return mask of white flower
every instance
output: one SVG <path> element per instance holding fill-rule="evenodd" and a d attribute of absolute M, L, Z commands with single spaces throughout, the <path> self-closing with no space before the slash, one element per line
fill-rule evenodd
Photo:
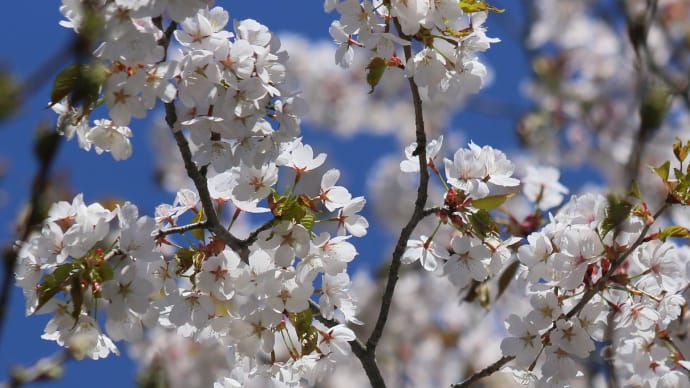
<path fill-rule="evenodd" d="M 533 309 L 527 316 L 526 319 L 532 322 L 535 327 L 539 329 L 543 329 L 552 325 L 554 321 L 556 321 L 562 312 L 557 296 L 552 292 L 534 294 L 530 299 L 530 303 Z"/>
<path fill-rule="evenodd" d="M 454 237 L 451 242 L 452 254 L 443 267 L 443 271 L 454 285 L 460 288 L 463 288 L 470 284 L 471 279 L 481 281 L 485 279 L 487 275 L 487 266 L 491 258 L 491 251 L 479 240 L 475 238 L 467 236 Z"/>
<path fill-rule="evenodd" d="M 339 232 L 343 234 L 345 230 L 355 237 L 361 237 L 365 235 L 369 225 L 367 220 L 363 216 L 356 214 L 362 210 L 366 202 L 365 197 L 356 197 L 341 209 L 337 218 L 336 219 L 339 225 Z"/>
<path fill-rule="evenodd" d="M 231 193 L 240 201 L 251 201 L 257 199 L 262 199 L 269 195 L 272 187 L 278 182 L 278 167 L 273 163 L 267 163 L 263 164 L 259 167 L 249 166 L 241 163 L 239 167 L 232 170 L 237 177 L 236 184 Z"/>
<path fill-rule="evenodd" d="M 515 166 L 508 160 L 503 152 L 496 150 L 489 146 L 481 148 L 473 143 L 469 143 L 469 149 L 459 149 L 454 155 L 454 160 L 444 159 L 447 180 L 452 186 L 464 191 L 472 198 L 479 199 L 489 196 L 504 195 L 514 192 L 519 184 L 519 180 L 511 177 Z"/>
<path fill-rule="evenodd" d="M 352 197 L 348 190 L 342 186 L 336 186 L 336 183 L 340 176 L 340 171 L 336 169 L 330 169 L 323 174 L 321 181 L 321 190 L 318 199 L 323 202 L 324 206 L 330 211 L 334 211 L 336 209 L 341 208 L 350 203 Z"/>
<path fill-rule="evenodd" d="M 161 257 L 161 254 L 156 251 L 154 239 L 152 235 L 155 228 L 155 220 L 146 216 L 139 218 L 137 206 L 127 202 L 122 207 L 118 207 L 117 211 L 120 228 L 119 249 L 135 260 L 151 261 L 155 261 Z"/>
<path fill-rule="evenodd" d="M 446 76 L 447 71 L 445 65 L 445 59 L 438 51 L 431 47 L 425 47 L 407 62 L 406 69 L 406 73 L 408 77 L 414 78 L 416 84 L 420 87 L 437 87 Z"/>
<path fill-rule="evenodd" d="M 128 159 L 132 153 L 132 147 L 129 139 L 132 135 L 131 129 L 125 126 L 118 125 L 109 120 L 94 120 L 95 126 L 90 130 L 86 136 L 87 140 L 96 146 L 96 152 L 100 154 L 105 151 L 110 152 L 115 160 L 121 160 Z"/>
<path fill-rule="evenodd" d="M 558 170 L 552 167 L 540 167 L 527 166 L 527 175 L 523 179 L 523 192 L 531 202 L 536 202 L 541 210 L 546 210 L 557 206 L 562 203 L 564 195 L 568 193 L 568 189 L 558 182 L 560 174 Z"/>
<path fill-rule="evenodd" d="M 419 162 L 418 157 L 413 154 L 417 147 L 417 142 L 413 142 L 404 149 L 406 159 L 400 162 L 400 170 L 404 172 L 419 172 Z M 443 137 L 442 135 L 437 139 L 433 139 L 427 143 L 426 150 L 427 162 L 427 166 L 433 165 L 435 159 L 443 144 Z"/>
<path fill-rule="evenodd" d="M 352 42 L 349 35 L 339 21 L 333 21 L 329 29 L 329 33 L 336 43 L 338 47 L 335 53 L 335 58 L 336 64 L 345 69 L 349 68 L 352 63 L 354 56 L 354 51 L 352 48 Z"/>
<path fill-rule="evenodd" d="M 125 72 L 118 72 L 111 75 L 106 81 L 104 97 L 106 104 L 109 109 L 109 113 L 112 120 L 120 126 L 128 126 L 132 117 L 143 118 L 146 112 L 146 108 L 140 96 L 146 81 L 146 76 L 143 71 L 139 71 L 130 76 Z"/>
<path fill-rule="evenodd" d="M 526 367 L 531 364 L 542 349 L 541 335 L 536 327 L 530 321 L 524 320 L 515 314 L 511 314 L 506 321 L 508 331 L 511 336 L 505 337 L 501 343 L 501 349 L 504 356 L 514 356 L 516 362 L 519 366 Z"/>
<path fill-rule="evenodd" d="M 594 344 L 587 334 L 579 324 L 579 321 L 575 320 L 569 320 L 561 319 L 556 321 L 556 329 L 551 333 L 550 338 L 554 346 L 557 346 L 571 354 L 581 358 L 585 358 L 595 349 Z"/>
<path fill-rule="evenodd" d="M 420 260 L 423 268 L 428 271 L 435 271 L 439 264 L 438 263 L 439 259 L 443 265 L 447 259 L 449 261 L 449 255 L 445 252 L 445 249 L 438 250 L 433 242 L 427 236 L 421 235 L 419 240 L 408 240 L 406 249 L 401 259 L 403 264 L 409 264 L 414 262 Z"/>

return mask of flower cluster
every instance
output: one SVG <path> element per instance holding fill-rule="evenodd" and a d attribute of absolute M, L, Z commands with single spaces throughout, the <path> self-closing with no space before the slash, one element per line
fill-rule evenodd
<path fill-rule="evenodd" d="M 56 77 L 50 104 L 59 115 L 58 130 L 68 138 L 76 136 L 82 148 L 111 153 L 117 161 L 131 156 L 132 123 L 160 104 L 165 106 L 165 118 L 189 181 L 175 180 L 175 200 L 157 205 L 154 217 L 140 216 L 138 207 L 126 201 L 110 207 L 85 203 L 82 194 L 52 206 L 40 230 L 18 246 L 16 282 L 26 296 L 26 314 L 52 314 L 42 337 L 67 348 L 73 357 L 98 359 L 119 352 L 116 341 L 132 342 L 133 356 L 142 363 L 141 385 L 237 387 L 313 385 L 342 374 L 352 347 L 370 377 L 382 371 L 400 384 L 435 385 L 464 377 L 458 370 L 482 368 L 462 352 L 476 352 L 482 360 L 503 355 L 493 369 L 510 372 L 517 381 L 544 386 L 564 386 L 589 372 L 582 362 L 603 343 L 608 364 L 623 385 L 682 385 L 690 368 L 673 333 L 683 313 L 689 276 L 688 247 L 678 245 L 674 238 L 690 238 L 690 229 L 676 225 L 661 229 L 661 216 L 673 205 L 690 205 L 690 173 L 683 166 L 690 152 L 690 143 L 674 142 L 673 153 L 681 167 L 671 170 L 669 160 L 654 169 L 665 197 L 654 214 L 635 184 L 626 196 L 576 195 L 560 206 L 567 191 L 556 168 L 527 166 L 523 175 L 501 150 L 470 143 L 443 160 L 444 136 L 427 141 L 420 111 L 425 107 L 443 112 L 461 95 L 478 91 L 488 74 L 477 55 L 499 40 L 487 37 L 483 26 L 489 11 L 501 11 L 481 1 L 421 0 L 325 0 L 324 9 L 341 14 L 328 30 L 336 42 L 335 63 L 341 67 L 359 66 L 372 91 L 384 97 L 398 94 L 396 87 L 381 91 L 383 76 L 393 73 L 410 80 L 417 126 L 416 141 L 405 148 L 405 160 L 382 161 L 377 181 L 392 208 L 408 198 L 404 178 L 421 175 L 413 212 L 396 248 L 381 308 L 360 310 L 359 299 L 372 306 L 378 294 L 366 279 L 351 280 L 347 266 L 359 254 L 352 240 L 367 234 L 370 223 L 360 214 L 367 202 L 339 184 L 340 170 L 323 168 L 327 159 L 300 138 L 300 120 L 306 104 L 291 87 L 287 57 L 279 39 L 267 27 L 252 19 L 230 22 L 230 14 L 210 1 L 62 0 L 63 26 L 80 33 L 81 46 L 95 49 Z M 590 83 L 617 73 L 617 66 L 596 66 L 584 61 L 566 69 L 548 60 L 535 67 L 536 76 L 559 75 L 563 85 Z M 543 0 L 530 39 L 535 46 L 560 36 L 558 44 L 578 53 L 587 42 L 559 35 L 558 24 L 547 25 L 544 15 L 556 2 Z M 650 122 L 649 110 L 664 117 L 666 106 L 646 106 L 650 97 L 669 97 L 646 83 L 639 116 L 640 135 L 656 129 L 662 121 Z M 562 109 L 574 122 L 580 116 L 602 117 L 599 105 L 583 113 L 581 105 L 555 108 L 545 103 L 547 115 Z M 376 328 L 364 345 L 347 324 L 361 324 L 365 316 L 376 316 Z M 509 200 L 521 191 L 533 208 L 524 218 L 513 214 Z M 599 44 L 591 54 L 597 59 L 615 57 L 630 50 Z M 454 288 L 473 314 L 461 314 L 456 298 L 448 298 L 448 284 Z M 611 89 L 629 94 L 630 82 L 610 76 Z M 630 30 L 632 48 L 640 61 L 643 43 Z M 559 94 L 562 90 L 532 88 L 533 95 Z M 109 117 L 88 121 L 101 104 Z M 403 266 L 397 300 L 392 298 L 401 262 Z M 591 101 L 586 88 L 574 88 L 580 99 Z M 365 59 L 357 63 L 354 47 L 366 49 Z M 563 8 L 579 15 L 582 9 L 575 5 Z M 386 322 L 389 307 L 398 315 Z M 439 181 L 426 187 L 430 173 Z M 585 23 L 561 17 L 556 22 Z M 479 312 L 492 307 L 490 319 Z"/>
<path fill-rule="evenodd" d="M 303 102 L 285 87 L 285 52 L 280 51 L 280 41 L 264 26 L 253 20 L 234 21 L 234 32 L 225 31 L 230 15 L 220 7 L 206 8 L 206 2 L 99 2 L 84 4 L 66 1 L 60 10 L 69 20 L 62 24 L 80 33 L 88 18 L 98 16 L 104 23 L 93 63 L 76 71 L 91 72 L 102 69 L 102 97 L 110 116 L 90 128 L 85 124 L 95 105 L 88 100 L 78 107 L 68 91 L 62 103 L 53 102 L 60 116 L 61 129 L 68 138 L 76 134 L 83 148 L 109 152 L 118 160 L 130 156 L 131 118 L 140 118 L 159 101 L 166 104 L 167 120 L 182 152 L 189 151 L 186 168 L 204 172 L 192 187 L 179 190 L 173 203 L 158 205 L 155 218 L 139 217 L 137 207 L 127 202 L 111 211 L 97 204 L 86 206 L 80 194 L 72 203 L 55 204 L 41 232 L 21 249 L 17 280 L 27 296 L 27 313 L 54 313 L 43 337 L 69 348 L 78 357 L 101 358 L 118 351 L 113 341 L 142 341 L 147 328 L 162 327 L 156 336 L 179 336 L 136 352 L 152 373 L 163 367 L 168 380 L 184 385 L 233 384 L 270 379 L 277 384 L 314 383 L 333 369 L 334 357 L 342 356 L 355 335 L 343 324 L 327 328 L 316 319 L 359 324 L 346 265 L 358 255 L 349 238 L 365 236 L 369 223 L 360 214 L 366 202 L 338 184 L 340 171 L 313 172 L 324 164 L 327 155 L 318 154 L 300 139 L 299 117 Z M 169 353 L 194 355 L 197 346 L 228 357 L 175 366 Z M 263 213 L 265 223 L 241 239 L 242 230 L 233 227 L 239 216 Z M 305 176 L 322 182 L 315 193 L 301 187 Z M 182 382 L 176 376 L 192 369 L 196 375 Z M 226 234 L 217 235 L 213 219 L 219 219 Z M 95 320 L 104 311 L 106 317 L 103 331 Z M 292 185 L 280 191 L 278 184 L 292 177 Z"/>
<path fill-rule="evenodd" d="M 327 12 L 337 10 L 340 14 L 340 19 L 332 23 L 329 32 L 339 46 L 336 52 L 336 63 L 346 68 L 352 63 L 354 56 L 354 47 L 363 47 L 370 51 L 368 83 L 374 88 L 388 66 L 404 68 L 407 76 L 413 78 L 429 100 L 439 96 L 479 91 L 487 75 L 486 67 L 478 60 L 477 53 L 488 49 L 491 44 L 500 40 L 487 37 L 482 26 L 487 16 L 487 12 L 478 12 L 462 2 L 452 1 L 370 1 L 348 0 L 340 2 L 336 0 L 326 0 L 324 7 Z M 423 46 L 418 52 L 404 60 L 399 56 L 396 47 L 411 46 L 416 41 Z M 484 10 L 496 10 L 487 6 Z M 398 35 L 392 32 L 397 29 Z"/>

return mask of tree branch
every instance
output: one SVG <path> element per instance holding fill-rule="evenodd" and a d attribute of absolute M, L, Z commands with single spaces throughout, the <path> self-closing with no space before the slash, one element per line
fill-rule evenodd
<path fill-rule="evenodd" d="M 193 223 L 185 225 L 167 228 L 158 230 L 155 237 L 156 239 L 160 239 L 162 237 L 173 234 L 181 234 L 191 230 L 199 229 L 203 229 L 208 227 L 208 221 L 201 221 L 199 222 Z"/>
<path fill-rule="evenodd" d="M 197 190 L 203 209 L 209 231 L 218 237 L 237 253 L 244 262 L 248 263 L 249 250 L 246 244 L 234 236 L 221 224 L 216 212 L 214 204 L 209 192 L 206 178 L 200 171 L 192 159 L 192 154 L 187 140 L 183 132 L 175 129 L 177 118 L 174 103 L 165 103 L 166 121 L 172 132 L 183 160 L 185 168 L 189 177 L 193 182 Z"/>
<path fill-rule="evenodd" d="M 398 278 L 401 264 L 401 258 L 405 251 L 409 239 L 414 229 L 424 216 L 424 207 L 427 201 L 428 191 L 429 173 L 427 167 L 426 145 L 427 141 L 424 124 L 421 97 L 417 86 L 413 78 L 409 78 L 409 82 L 415 114 L 415 131 L 417 147 L 414 153 L 418 158 L 420 169 L 420 179 L 413 213 L 410 219 L 401 232 L 392 256 L 392 261 L 389 268 L 388 278 L 382 298 L 379 314 L 372 332 L 366 343 L 366 349 L 361 353 L 355 352 L 362 364 L 373 387 L 385 387 L 385 383 L 376 364 L 375 355 L 376 348 L 385 328 L 392 303 L 393 296 Z M 412 40 L 403 34 L 399 22 L 393 18 L 396 28 L 403 39 Z M 412 52 L 410 46 L 404 46 L 406 61 L 412 57 Z"/>
<path fill-rule="evenodd" d="M 454 384 L 450 387 L 455 388 L 464 388 L 469 387 L 481 379 L 489 376 L 496 372 L 506 364 L 511 361 L 516 357 L 512 356 L 503 356 L 502 358 L 478 372 L 474 374 L 465 380 L 460 383 Z"/>

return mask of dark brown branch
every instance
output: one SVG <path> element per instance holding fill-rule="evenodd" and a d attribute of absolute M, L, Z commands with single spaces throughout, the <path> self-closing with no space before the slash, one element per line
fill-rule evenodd
<path fill-rule="evenodd" d="M 450 387 L 455 388 L 464 388 L 469 387 L 481 379 L 489 376 L 496 372 L 506 364 L 515 358 L 512 356 L 505 356 L 478 372 L 474 374 L 465 380 L 460 383 L 454 384 Z"/>
<path fill-rule="evenodd" d="M 175 129 L 175 125 L 177 118 L 174 103 L 165 103 L 166 116 L 166 120 L 172 132 L 183 160 L 185 168 L 189 177 L 193 182 L 197 190 L 203 209 L 209 231 L 218 237 L 237 253 L 245 263 L 248 263 L 249 249 L 242 241 L 234 236 L 221 224 L 216 212 L 214 204 L 209 192 L 206 178 L 197 167 L 192 158 L 192 154 L 187 140 L 183 132 Z"/>
<path fill-rule="evenodd" d="M 204 229 L 208 227 L 208 223 L 209 222 L 205 221 L 198 222 L 180 226 L 172 227 L 164 229 L 160 229 L 156 234 L 155 238 L 158 239 L 165 236 L 173 234 L 181 234 L 191 230 L 200 229 Z"/>
<path fill-rule="evenodd" d="M 360 360 L 373 387 L 386 387 L 375 359 L 375 351 L 388 319 L 394 292 L 399 275 L 399 271 L 401 264 L 401 258 L 405 251 L 409 239 L 414 229 L 423 217 L 424 207 L 427 201 L 428 191 L 429 173 L 427 167 L 426 145 L 427 141 L 424 124 L 421 97 L 417 86 L 413 78 L 409 78 L 409 83 L 412 95 L 415 114 L 415 131 L 417 147 L 414 153 L 418 158 L 420 169 L 420 179 L 413 213 L 409 221 L 401 231 L 392 258 L 388 273 L 388 278 L 382 298 L 379 314 L 372 332 L 366 343 L 365 351 L 359 353 L 353 349 L 354 353 Z M 411 40 L 411 38 L 404 35 L 398 21 L 394 18 L 393 20 L 400 35 L 404 39 Z M 411 47 L 406 45 L 404 49 L 406 61 L 412 57 Z"/>

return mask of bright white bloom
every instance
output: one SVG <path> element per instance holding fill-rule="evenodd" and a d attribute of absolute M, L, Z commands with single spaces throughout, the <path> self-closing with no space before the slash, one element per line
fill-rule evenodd
<path fill-rule="evenodd" d="M 437 87 L 446 76 L 447 71 L 445 65 L 445 59 L 438 51 L 431 47 L 426 47 L 420 51 L 408 61 L 405 69 L 408 77 L 413 77 L 416 84 L 420 87 Z"/>
<path fill-rule="evenodd" d="M 156 226 L 154 219 L 145 216 L 140 218 L 138 216 L 138 210 L 136 206 L 128 202 L 121 207 L 117 207 L 117 211 L 120 228 L 119 249 L 135 260 L 150 261 L 157 261 L 162 255 L 156 251 L 155 242 L 152 236 Z"/>
<path fill-rule="evenodd" d="M 575 289 L 581 284 L 585 275 L 588 265 L 599 261 L 604 253 L 604 247 L 598 234 L 589 228 L 583 227 L 569 227 L 561 235 L 558 242 L 560 251 L 554 254 L 553 261 L 553 265 L 558 272 L 554 278 L 549 280 L 557 281 L 558 285 L 566 289 Z"/>
<path fill-rule="evenodd" d="M 417 142 L 413 142 L 404 149 L 406 159 L 400 162 L 400 170 L 404 172 L 419 172 L 419 162 L 418 157 L 413 155 L 413 154 L 417 147 Z M 428 142 L 426 147 L 427 163 L 427 167 L 433 164 L 435 159 L 442 147 L 443 143 L 443 137 L 442 135 L 437 139 L 433 139 Z"/>
<path fill-rule="evenodd" d="M 532 322 L 535 327 L 539 329 L 544 329 L 552 325 L 554 321 L 556 321 L 562 312 L 557 296 L 552 292 L 534 294 L 530 299 L 530 303 L 534 309 L 527 315 L 526 319 Z"/>
<path fill-rule="evenodd" d="M 340 171 L 336 169 L 330 169 L 323 174 L 321 181 L 321 190 L 318 199 L 323 202 L 324 206 L 330 211 L 333 211 L 346 205 L 351 201 L 352 197 L 348 190 L 342 186 L 336 186 L 336 183 L 340 176 Z"/>
<path fill-rule="evenodd" d="M 452 253 L 450 257 L 443 267 L 443 271 L 454 285 L 460 288 L 467 287 L 472 279 L 480 281 L 484 280 L 488 274 L 486 267 L 491 259 L 491 251 L 479 240 L 473 237 L 467 236 L 462 236 L 458 237 L 454 237 L 451 243 Z"/>
<path fill-rule="evenodd" d="M 445 249 L 437 249 L 433 241 L 429 240 L 427 236 L 421 235 L 419 240 L 408 240 L 406 249 L 401 259 L 403 264 L 410 264 L 418 260 L 421 262 L 423 268 L 428 271 L 435 271 L 438 266 L 440 260 L 442 265 L 449 259 L 449 255 L 445 252 Z"/>
<path fill-rule="evenodd" d="M 311 146 L 303 144 L 298 138 L 292 145 L 288 147 L 288 151 L 279 157 L 279 165 L 284 165 L 289 167 L 295 171 L 299 175 L 317 168 L 323 164 L 326 158 L 326 154 L 321 153 L 315 157 Z"/>
<path fill-rule="evenodd" d="M 589 337 L 583 328 L 579 325 L 579 321 L 575 320 L 571 320 L 559 319 L 556 323 L 556 329 L 551 333 L 550 338 L 553 345 L 557 346 L 571 354 L 575 355 L 576 357 L 585 358 L 595 349 L 593 341 Z"/>
<path fill-rule="evenodd" d="M 501 343 L 501 350 L 505 356 L 515 356 L 515 361 L 519 366 L 526 367 L 531 364 L 542 349 L 541 335 L 536 327 L 530 321 L 524 320 L 515 314 L 511 314 L 506 321 L 506 325 L 510 336 L 505 338 Z"/>
<path fill-rule="evenodd" d="M 348 342 L 356 339 L 356 336 L 353 331 L 343 324 L 339 324 L 332 327 L 328 328 L 320 322 L 316 321 L 313 326 L 320 331 L 322 338 L 319 345 L 322 351 L 326 354 L 334 351 L 343 355 L 350 354 L 351 351 Z"/>
<path fill-rule="evenodd" d="M 640 282 L 643 285 L 649 285 L 653 284 L 656 291 L 676 292 L 681 284 L 685 284 L 683 273 L 681 269 L 681 258 L 676 254 L 676 250 L 672 244 L 663 242 L 659 240 L 652 240 L 638 247 L 633 253 L 633 258 L 638 261 L 643 271 L 650 271 Z"/>
<path fill-rule="evenodd" d="M 215 298 L 225 300 L 232 298 L 235 291 L 235 287 L 239 285 L 239 278 L 244 272 L 238 269 L 240 262 L 239 256 L 233 251 L 229 249 L 226 249 L 217 255 L 207 258 L 202 265 L 202 271 L 198 276 L 198 284 L 200 289 L 213 295 Z"/>
<path fill-rule="evenodd" d="M 457 150 L 452 161 L 448 159 L 444 159 L 447 181 L 454 187 L 464 191 L 472 198 L 479 199 L 489 196 L 510 194 L 519 186 L 519 180 L 511 177 L 515 166 L 508 160 L 503 152 L 496 150 L 489 146 L 481 148 L 473 143 L 469 143 L 469 149 L 461 149 Z"/>
<path fill-rule="evenodd" d="M 338 47 L 335 53 L 335 60 L 338 65 L 344 69 L 349 68 L 352 63 L 354 56 L 354 51 L 352 48 L 351 38 L 339 21 L 333 21 L 329 29 L 329 33 L 334 40 Z"/>
<path fill-rule="evenodd" d="M 128 159 L 132 153 L 132 147 L 129 139 L 132 135 L 131 129 L 126 126 L 117 125 L 109 120 L 104 119 L 94 121 L 95 126 L 90 130 L 86 136 L 87 140 L 96 147 L 96 152 L 100 154 L 105 151 L 110 152 L 115 160 L 121 160 Z"/>
<path fill-rule="evenodd" d="M 562 203 L 564 194 L 568 194 L 568 189 L 558 182 L 560 174 L 558 170 L 552 167 L 541 167 L 528 166 L 526 176 L 522 179 L 523 185 L 523 192 L 531 202 L 536 202 L 541 210 L 546 210 L 557 206 Z"/>
<path fill-rule="evenodd" d="M 140 95 L 144 87 L 146 80 L 146 76 L 143 71 L 139 71 L 130 76 L 125 72 L 118 72 L 111 75 L 107 80 L 105 84 L 105 93 L 104 98 L 113 122 L 121 126 L 128 126 L 132 117 L 143 118 L 146 112 L 146 108 L 144 105 Z"/>
<path fill-rule="evenodd" d="M 237 177 L 236 185 L 232 191 L 233 195 L 238 199 L 242 201 L 249 201 L 257 199 L 262 199 L 269 195 L 273 186 L 277 183 L 278 177 L 278 167 L 273 163 L 266 163 L 259 167 L 249 166 L 242 164 L 233 171 Z"/>
<path fill-rule="evenodd" d="M 259 246 L 264 249 L 272 251 L 276 265 L 282 267 L 287 267 L 291 265 L 296 257 L 304 258 L 309 253 L 310 243 L 309 231 L 304 226 L 288 221 L 284 221 L 269 231 L 263 232 L 258 241 Z"/>
<path fill-rule="evenodd" d="M 356 197 L 341 209 L 337 218 L 339 228 L 339 232 L 344 234 L 345 230 L 355 237 L 360 237 L 364 236 L 369 225 L 367 220 L 363 216 L 356 214 L 362 210 L 366 202 L 365 197 Z"/>

